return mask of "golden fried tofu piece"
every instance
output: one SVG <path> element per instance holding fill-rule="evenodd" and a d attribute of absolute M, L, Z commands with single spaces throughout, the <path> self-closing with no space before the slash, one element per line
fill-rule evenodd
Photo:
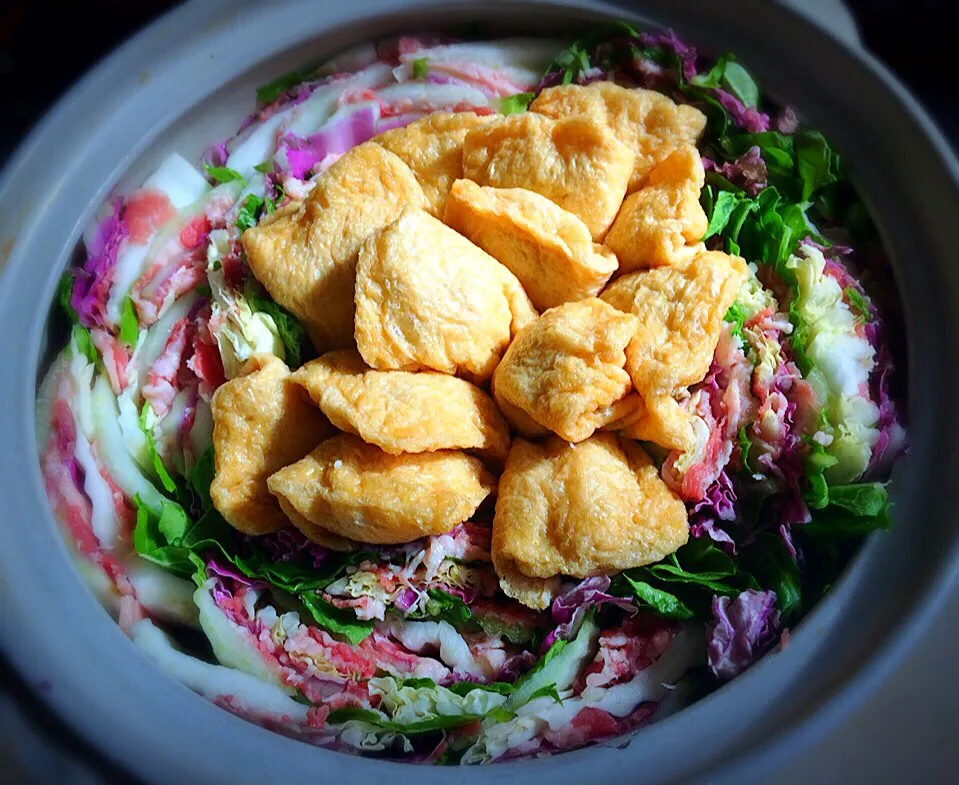
<path fill-rule="evenodd" d="M 264 534 L 288 526 L 289 521 L 267 489 L 267 478 L 277 470 L 303 457 L 319 443 L 333 434 L 334 429 L 301 389 L 289 382 L 289 369 L 281 360 L 270 354 L 257 354 L 249 359 L 239 375 L 217 389 L 211 403 L 214 426 L 213 437 L 215 473 L 209 492 L 214 506 L 231 526 L 247 534 Z"/>
<path fill-rule="evenodd" d="M 523 326 L 536 318 L 536 313 L 516 277 L 492 257 L 424 210 L 408 210 L 396 221 L 363 245 L 357 262 L 355 339 L 360 354 L 371 367 L 381 370 L 435 370 L 448 374 L 462 375 L 478 383 L 490 378 L 512 336 Z"/>
<path fill-rule="evenodd" d="M 391 130 L 375 138 L 374 141 L 395 154 L 409 166 L 422 187 L 428 201 L 428 211 L 438 218 L 442 218 L 447 197 L 454 182 L 463 176 L 463 142 L 470 131 L 492 120 L 492 116 L 479 116 L 472 112 L 435 112 L 404 127 Z"/>
<path fill-rule="evenodd" d="M 539 193 L 578 217 L 585 223 L 594 241 L 600 241 L 612 223 L 625 195 L 635 160 L 635 153 L 616 138 L 606 124 L 587 115 L 582 115 L 554 120 L 541 114 L 526 112 L 502 117 L 470 132 L 464 141 L 463 158 L 464 176 L 480 184 L 502 188 L 523 188 Z"/>
<path fill-rule="evenodd" d="M 459 180 L 454 183 L 447 202 L 444 221 L 499 261 L 517 277 L 537 309 L 544 310 L 564 303 L 597 295 L 618 267 L 616 256 L 600 245 L 593 243 L 588 229 L 581 220 L 540 194 L 521 188 L 498 188 L 478 185 L 468 180 Z"/>
<path fill-rule="evenodd" d="M 287 517 L 290 523 L 313 542 L 336 551 L 348 551 L 355 547 L 358 543 L 335 534 L 313 523 L 299 514 L 293 506 L 283 497 L 274 497 L 283 512 Z"/>
<path fill-rule="evenodd" d="M 499 486 L 494 519 L 491 550 L 494 567 L 500 576 L 506 576 L 506 584 L 500 583 L 507 593 L 519 583 L 518 599 L 535 598 L 537 586 L 548 597 L 550 585 L 533 581 L 568 575 L 581 578 L 646 565 L 673 553 L 689 539 L 686 509 L 679 497 L 668 488 L 650 458 L 638 445 L 606 432 L 574 445 L 553 436 L 541 445 L 515 439 Z"/>
<path fill-rule="evenodd" d="M 683 451 L 693 449 L 696 442 L 694 427 L 695 416 L 670 395 L 662 394 L 651 394 L 647 400 L 642 400 L 621 419 L 606 426 L 606 430 L 620 430 L 624 436 L 641 441 L 651 442 L 666 447 Z"/>
<path fill-rule="evenodd" d="M 516 429 L 528 436 L 537 436 L 542 428 L 549 429 L 568 442 L 582 442 L 607 423 L 621 419 L 639 403 L 637 395 L 630 395 L 632 384 L 624 365 L 626 358 L 624 351 L 640 321 L 595 298 L 565 304 L 549 310 L 517 334 L 494 374 L 493 389 L 495 398 L 508 418 L 519 408 L 538 426 L 531 431 L 525 418 L 511 422 Z"/>
<path fill-rule="evenodd" d="M 701 381 L 707 372 L 717 343 L 724 316 L 749 273 L 744 259 L 716 251 L 705 251 L 685 264 L 629 274 L 615 281 L 600 295 L 603 300 L 624 312 L 636 314 L 642 326 L 626 350 L 628 368 L 639 393 L 669 392 Z"/>
<path fill-rule="evenodd" d="M 496 565 L 497 574 L 500 587 L 505 595 L 532 609 L 539 610 L 544 610 L 549 607 L 558 593 L 561 585 L 561 580 L 559 576 L 548 578 L 537 578 L 529 577 L 520 572 L 512 561 L 506 561 Z"/>
<path fill-rule="evenodd" d="M 557 119 L 579 114 L 585 114 L 607 124 L 616 135 L 636 156 L 628 189 L 631 193 L 641 187 L 647 174 L 679 146 L 686 144 L 696 145 L 706 125 L 706 116 L 695 107 L 675 104 L 672 100 L 656 91 L 636 88 L 630 89 L 608 82 L 597 82 L 587 86 L 573 85 L 558 86 L 544 89 L 530 105 L 529 110 Z"/>
<path fill-rule="evenodd" d="M 644 186 L 627 197 L 605 239 L 605 245 L 618 256 L 621 271 L 625 272 L 677 263 L 688 259 L 704 250 L 702 239 L 708 227 L 708 220 L 700 203 L 700 193 L 706 179 L 701 158 L 695 147 L 686 145 L 678 148 L 650 172 Z"/>
<path fill-rule="evenodd" d="M 395 219 L 406 206 L 426 207 L 427 200 L 413 173 L 402 160 L 378 144 L 364 143 L 350 150 L 321 175 L 304 203 L 293 203 L 259 225 L 244 231 L 242 241 L 252 272 L 274 299 L 302 322 L 317 350 L 322 351 L 353 346 L 353 299 L 356 253 L 365 239 Z"/>
<path fill-rule="evenodd" d="M 686 415 L 666 400 L 682 394 L 685 388 L 700 381 L 705 377 L 717 345 L 724 316 L 749 273 L 744 260 L 721 252 L 707 251 L 682 264 L 628 274 L 612 283 L 600 297 L 623 312 L 635 314 L 641 323 L 626 349 L 626 365 L 636 390 L 643 399 L 648 416 L 659 422 L 641 426 L 646 432 L 658 434 L 657 442 L 668 448 L 685 450 L 691 448 L 692 431 L 678 424 Z"/>
<path fill-rule="evenodd" d="M 476 386 L 462 379 L 435 372 L 378 371 L 370 368 L 355 350 L 340 350 L 325 355 L 304 365 L 291 375 L 291 380 L 304 388 L 333 424 L 341 430 L 358 435 L 365 441 L 393 455 L 449 449 L 472 450 L 500 466 L 505 463 L 510 439 L 508 426 L 491 398 Z"/>
<path fill-rule="evenodd" d="M 341 434 L 324 442 L 305 458 L 276 472 L 268 480 L 269 490 L 299 514 L 293 522 L 301 526 L 304 518 L 311 526 L 301 529 L 308 538 L 315 535 L 314 527 L 354 541 L 376 544 L 396 544 L 446 532 L 469 518 L 495 487 L 496 481 L 479 460 L 460 451 L 442 451 L 413 454 L 391 455 L 351 434 Z"/>

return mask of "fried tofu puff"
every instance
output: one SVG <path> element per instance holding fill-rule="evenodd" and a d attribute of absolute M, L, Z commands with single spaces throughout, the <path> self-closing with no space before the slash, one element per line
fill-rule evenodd
<path fill-rule="evenodd" d="M 231 526 L 246 534 L 262 534 L 278 530 L 290 524 L 267 487 L 267 478 L 277 470 L 305 456 L 319 443 L 333 434 L 334 430 L 322 413 L 313 406 L 305 392 L 289 381 L 289 368 L 274 355 L 258 354 L 249 359 L 238 376 L 219 387 L 212 398 L 211 406 L 214 424 L 213 437 L 215 473 L 209 492 L 214 506 Z"/>
<path fill-rule="evenodd" d="M 501 468 L 505 461 L 510 441 L 508 425 L 490 397 L 476 386 L 462 379 L 435 372 L 378 371 L 370 368 L 355 350 L 339 350 L 325 355 L 304 365 L 291 375 L 291 381 L 302 386 L 333 424 L 341 430 L 358 435 L 365 441 L 393 455 L 451 449 L 471 450 Z"/>
<path fill-rule="evenodd" d="M 600 241 L 612 223 L 624 197 L 633 170 L 635 153 L 615 137 L 606 124 L 587 115 L 579 115 L 555 120 L 538 113 L 526 112 L 499 118 L 469 133 L 464 143 L 463 156 L 464 176 L 478 184 L 503 188 L 523 188 L 540 194 L 580 218 L 587 227 L 594 241 Z"/>
<path fill-rule="evenodd" d="M 410 167 L 422 187 L 428 201 L 428 211 L 439 219 L 443 216 L 447 197 L 454 182 L 463 176 L 463 142 L 470 131 L 492 120 L 492 116 L 479 116 L 472 112 L 459 112 L 453 113 L 435 112 L 404 127 L 390 130 L 373 140 L 396 155 Z"/>
<path fill-rule="evenodd" d="M 522 188 L 497 188 L 478 185 L 468 180 L 456 180 L 447 200 L 444 218 L 446 224 L 465 236 L 508 268 L 520 280 L 536 309 L 543 310 L 571 301 L 598 295 L 618 266 L 617 258 L 603 246 L 593 243 L 588 229 L 580 219 L 539 194 Z"/>
<path fill-rule="evenodd" d="M 348 551 L 358 546 L 355 541 L 342 537 L 314 524 L 299 514 L 295 508 L 283 497 L 274 497 L 291 524 L 313 542 L 335 551 Z"/>
<path fill-rule="evenodd" d="M 575 445 L 553 436 L 541 445 L 515 439 L 499 486 L 492 533 L 492 560 L 505 593 L 534 609 L 546 608 L 556 588 L 556 576 L 565 575 L 583 578 L 593 575 L 615 572 L 656 562 L 680 548 L 689 539 L 686 509 L 679 497 L 667 487 L 647 454 L 637 445 L 610 433 L 601 433 Z"/>
<path fill-rule="evenodd" d="M 705 181 L 705 173 L 700 155 L 694 146 L 686 145 L 677 149 L 650 172 L 643 187 L 627 197 L 605 239 L 605 245 L 617 255 L 622 272 L 679 263 L 705 250 L 701 241 L 708 227 L 708 220 L 700 203 L 700 193 Z"/>
<path fill-rule="evenodd" d="M 720 252 L 705 251 L 684 264 L 628 274 L 612 283 L 601 295 L 602 299 L 620 310 L 638 316 L 639 327 L 626 349 L 626 368 L 646 408 L 623 423 L 629 436 L 649 440 L 671 449 L 688 450 L 695 444 L 691 417 L 674 400 L 690 385 L 700 382 L 705 377 L 718 342 L 724 316 L 749 274 L 743 259 Z"/>
<path fill-rule="evenodd" d="M 671 395 L 657 393 L 651 394 L 621 419 L 608 425 L 606 429 L 621 431 L 624 436 L 635 440 L 648 442 L 680 450 L 689 450 L 695 447 L 694 415 Z"/>
<path fill-rule="evenodd" d="M 357 263 L 355 339 L 358 350 L 367 364 L 379 370 L 435 370 L 481 383 L 489 379 L 515 332 L 536 318 L 536 312 L 517 278 L 495 259 L 424 210 L 406 210 L 399 219 L 363 244 Z"/>
<path fill-rule="evenodd" d="M 594 83 L 587 86 L 573 85 L 556 86 L 544 89 L 529 106 L 530 111 L 557 119 L 579 114 L 587 115 L 609 126 L 618 139 L 635 153 L 635 163 L 628 187 L 629 193 L 641 188 L 648 173 L 678 147 L 685 144 L 695 145 L 705 128 L 706 116 L 693 106 L 678 105 L 666 96 L 652 90 L 623 87 L 607 81 Z"/>
<path fill-rule="evenodd" d="M 494 397 L 515 428 L 528 437 L 536 437 L 550 430 L 569 442 L 581 442 L 608 423 L 626 418 L 640 403 L 632 388 L 630 377 L 624 367 L 626 356 L 624 352 L 640 322 L 595 297 L 550 309 L 517 335 L 495 372 L 493 384 Z"/>
<path fill-rule="evenodd" d="M 413 454 L 391 455 L 351 434 L 341 434 L 322 443 L 303 459 L 274 473 L 268 480 L 269 490 L 298 514 L 294 521 L 307 537 L 314 538 L 318 531 L 370 544 L 397 544 L 447 532 L 470 517 L 481 503 L 495 488 L 496 480 L 484 467 L 480 460 L 461 451 L 442 451 Z"/>
<path fill-rule="evenodd" d="M 370 142 L 353 147 L 319 177 L 314 188 L 304 202 L 292 204 L 244 232 L 241 238 L 252 272 L 273 298 L 301 321 L 318 352 L 353 346 L 353 302 L 356 254 L 365 239 L 394 220 L 407 206 L 426 207 L 428 202 L 414 174 L 403 161 L 380 145 Z"/>

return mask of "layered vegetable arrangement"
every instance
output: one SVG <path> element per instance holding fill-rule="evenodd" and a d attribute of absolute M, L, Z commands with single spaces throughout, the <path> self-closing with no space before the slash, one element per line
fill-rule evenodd
<path fill-rule="evenodd" d="M 521 39 L 463 42 L 428 36 L 383 40 L 259 88 L 257 109 L 233 137 L 211 147 L 196 166 L 173 153 L 138 190 L 109 202 L 85 238 L 86 258 L 63 278 L 59 301 L 71 324 L 70 339 L 41 386 L 37 410 L 42 469 L 51 503 L 83 574 L 137 645 L 163 669 L 230 711 L 296 737 L 343 751 L 443 764 L 490 762 L 560 751 L 618 736 L 681 707 L 768 654 L 828 589 L 865 534 L 891 525 L 885 480 L 906 439 L 890 389 L 892 362 L 877 308 L 855 275 L 857 261 L 876 250 L 876 236 L 834 150 L 790 110 L 774 107 L 732 55 L 708 60 L 674 37 L 617 25 L 573 43 Z M 452 291 L 469 274 L 478 317 L 502 312 L 496 330 L 461 305 L 417 311 L 397 291 Z M 549 182 L 536 153 L 565 139 L 591 153 Z M 359 251 L 342 251 L 373 212 L 383 223 Z M 340 272 L 309 284 L 297 277 L 305 261 Z M 577 202 L 577 180 L 602 168 L 602 183 Z M 471 331 L 468 344 L 442 328 L 444 317 Z M 417 208 L 382 217 L 400 194 Z M 253 484 L 248 467 L 267 464 L 272 476 Z M 351 173 L 380 169 L 373 186 Z M 284 437 L 264 445 L 264 427 Z"/>

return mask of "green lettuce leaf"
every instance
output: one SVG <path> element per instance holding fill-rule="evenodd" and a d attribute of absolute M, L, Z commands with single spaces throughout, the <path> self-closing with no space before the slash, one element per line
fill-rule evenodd
<path fill-rule="evenodd" d="M 274 196 L 266 198 L 264 201 L 264 208 L 267 214 L 270 215 L 274 213 L 285 196 L 285 192 L 282 186 L 278 183 L 274 183 L 273 190 Z"/>
<path fill-rule="evenodd" d="M 177 484 L 170 475 L 157 451 L 155 441 L 153 429 L 147 424 L 151 411 L 149 402 L 144 402 L 139 419 L 139 425 L 146 438 L 148 452 L 154 471 L 164 490 L 174 494 L 177 490 Z"/>
<path fill-rule="evenodd" d="M 593 647 L 599 635 L 599 629 L 594 620 L 595 613 L 594 609 L 590 609 L 584 618 L 579 630 L 572 640 L 559 639 L 553 643 L 542 658 L 523 676 L 516 682 L 514 688 L 503 707 L 506 711 L 513 711 L 527 703 L 535 696 L 541 695 L 544 687 L 552 687 L 557 690 L 565 690 L 571 686 L 593 652 Z"/>
<path fill-rule="evenodd" d="M 263 210 L 265 205 L 265 200 L 261 197 L 255 194 L 248 194 L 238 209 L 236 214 L 235 225 L 241 233 L 246 230 L 256 225 Z"/>
<path fill-rule="evenodd" d="M 747 107 L 756 108 L 759 102 L 759 90 L 756 83 L 744 67 L 730 58 L 725 66 L 722 76 L 723 85 Z"/>
<path fill-rule="evenodd" d="M 121 342 L 127 346 L 132 348 L 136 346 L 139 335 L 139 325 L 137 315 L 131 298 L 128 295 L 123 302 L 119 327 L 119 338 Z"/>
<path fill-rule="evenodd" d="M 191 549 L 178 544 L 189 527 L 186 514 L 180 506 L 172 501 L 163 504 L 161 513 L 158 517 L 152 512 L 136 497 L 133 501 L 137 512 L 133 538 L 134 546 L 138 554 L 157 565 L 170 570 L 184 577 L 192 577 L 196 568 L 191 556 Z M 167 534 L 180 535 L 171 540 Z"/>
<path fill-rule="evenodd" d="M 315 621 L 322 627 L 330 632 L 345 637 L 351 644 L 355 646 L 362 642 L 373 630 L 373 621 L 358 620 L 353 612 L 348 609 L 337 608 L 314 592 L 305 592 L 299 595 L 299 599 L 309 611 Z"/>
<path fill-rule="evenodd" d="M 787 622 L 799 612 L 802 601 L 802 595 L 799 568 L 780 536 L 770 533 L 761 533 L 748 548 L 743 549 L 740 559 L 741 568 L 747 570 L 755 576 L 762 588 L 774 590 L 777 598 L 777 606 L 781 613 L 783 621 Z"/>
<path fill-rule="evenodd" d="M 291 88 L 308 80 L 314 75 L 314 71 L 310 70 L 304 71 L 292 71 L 284 74 L 269 82 L 258 87 L 256 91 L 256 97 L 258 102 L 262 104 L 267 104 L 271 103 L 275 100 L 283 93 Z"/>
<path fill-rule="evenodd" d="M 294 562 L 274 562 L 261 551 L 254 549 L 249 556 L 234 555 L 231 562 L 247 576 L 264 580 L 291 594 L 298 596 L 305 593 L 323 589 L 343 574 L 347 567 L 354 566 L 364 560 L 375 558 L 375 554 L 368 551 L 356 551 L 331 558 L 320 567 Z"/>
<path fill-rule="evenodd" d="M 670 619 L 687 620 L 695 617 L 695 613 L 673 594 L 656 588 L 645 582 L 636 580 L 627 575 L 623 576 L 632 589 L 638 607 L 643 608 L 647 607 L 653 609 L 657 615 Z"/>
<path fill-rule="evenodd" d="M 637 606 L 667 618 L 707 620 L 711 615 L 712 598 L 716 595 L 734 597 L 747 588 L 760 588 L 755 576 L 740 568 L 734 559 L 709 540 L 693 538 L 675 553 L 658 562 L 645 567 L 628 570 L 614 578 L 610 591 L 619 596 L 637 598 Z"/>
<path fill-rule="evenodd" d="M 743 208 L 743 206 L 752 204 L 750 198 L 743 193 L 725 190 L 718 193 L 712 206 L 707 231 L 702 239 L 705 240 L 724 231 L 738 208 L 737 220 L 739 227 L 735 227 L 738 236 L 738 229 L 752 208 Z M 709 185 L 705 190 L 712 189 Z"/>
<path fill-rule="evenodd" d="M 423 689 L 421 688 L 431 689 L 436 688 L 436 684 L 434 680 L 424 677 L 420 678 L 410 678 L 402 681 L 401 686 L 406 687 L 410 687 L 416 689 Z"/>
<path fill-rule="evenodd" d="M 804 459 L 804 470 L 809 486 L 803 493 L 804 500 L 808 506 L 814 509 L 823 509 L 829 504 L 830 496 L 830 491 L 824 475 L 825 471 L 838 463 L 838 459 L 828 453 L 822 444 L 811 439 L 806 441 L 810 448 Z"/>
<path fill-rule="evenodd" d="M 798 176 L 801 182 L 800 201 L 807 201 L 822 188 L 839 180 L 839 158 L 819 131 L 808 129 L 802 129 L 795 134 L 795 151 Z"/>
<path fill-rule="evenodd" d="M 414 79 L 418 79 L 426 77 L 429 72 L 429 60 L 425 57 L 414 59 L 412 65 L 412 75 Z"/>
<path fill-rule="evenodd" d="M 747 318 L 747 314 L 742 305 L 738 302 L 734 302 L 727 311 L 724 317 L 724 321 L 730 323 L 732 326 L 731 330 L 732 334 L 741 338 L 743 335 L 743 326 Z"/>
<path fill-rule="evenodd" d="M 74 284 L 74 277 L 70 270 L 66 270 L 62 275 L 59 282 L 57 296 L 59 305 L 72 325 L 79 322 L 79 317 L 71 303 L 71 297 Z"/>
<path fill-rule="evenodd" d="M 723 78 L 728 63 L 732 60 L 732 56 L 728 54 L 720 55 L 708 72 L 694 76 L 690 81 L 692 85 L 705 88 L 717 88 L 721 86 L 723 82 Z"/>
<path fill-rule="evenodd" d="M 71 329 L 71 338 L 75 342 L 80 353 L 90 362 L 96 365 L 100 358 L 99 352 L 93 342 L 89 330 L 76 322 Z"/>
<path fill-rule="evenodd" d="M 555 703 L 562 703 L 562 700 L 555 685 L 550 683 L 549 685 L 545 685 L 532 693 L 529 698 L 529 702 L 541 697 L 550 697 Z"/>
<path fill-rule="evenodd" d="M 236 181 L 240 182 L 242 187 L 246 185 L 246 179 L 241 173 L 231 168 L 224 166 L 213 166 L 206 164 L 204 168 L 211 178 L 220 184 Z"/>
<path fill-rule="evenodd" d="M 424 608 L 408 615 L 408 619 L 429 619 L 449 621 L 456 628 L 470 621 L 472 615 L 470 609 L 460 598 L 439 589 L 430 588 L 427 592 L 428 598 Z"/>
<path fill-rule="evenodd" d="M 887 530 L 891 527 L 890 504 L 885 486 L 881 483 L 859 483 L 853 484 L 827 486 L 826 504 L 812 510 L 812 520 L 800 528 L 804 537 L 820 541 L 838 542 L 860 537 L 877 530 Z"/>
<path fill-rule="evenodd" d="M 752 447 L 752 443 L 747 432 L 747 426 L 744 425 L 740 428 L 737 436 L 743 467 L 747 472 L 751 471 L 749 464 L 749 457 Z"/>
<path fill-rule="evenodd" d="M 277 589 L 298 599 L 317 624 L 332 633 L 343 636 L 356 645 L 372 632 L 372 622 L 359 621 L 350 610 L 336 608 L 315 593 L 337 578 L 350 566 L 372 556 L 369 552 L 359 551 L 332 558 L 318 568 L 308 564 L 293 562 L 274 563 L 264 552 L 254 546 L 245 549 L 245 555 L 240 555 L 235 544 L 236 534 L 215 510 L 211 509 L 194 522 L 182 506 L 172 500 L 163 503 L 161 513 L 158 517 L 136 498 L 137 519 L 133 539 L 136 552 L 144 558 L 185 577 L 195 577 L 198 565 L 204 565 L 207 557 L 213 556 L 236 569 L 248 578 L 265 581 Z M 190 480 L 196 487 L 207 472 L 201 468 Z"/>
<path fill-rule="evenodd" d="M 888 505 L 888 494 L 884 484 L 874 482 L 831 486 L 829 490 L 829 506 L 837 507 L 856 515 L 874 518 L 883 514 Z"/>
<path fill-rule="evenodd" d="M 859 323 L 863 323 L 869 320 L 871 316 L 871 312 L 870 305 L 861 293 L 855 288 L 851 286 L 844 290 L 844 294 L 849 303 L 851 310 L 855 313 Z"/>
<path fill-rule="evenodd" d="M 89 362 L 96 365 L 100 358 L 99 352 L 93 343 L 89 330 L 80 323 L 78 315 L 72 306 L 70 300 L 74 283 L 74 277 L 68 269 L 63 274 L 58 285 L 58 303 L 69 321 L 71 328 L 71 340 L 76 343 L 77 349 Z"/>
<path fill-rule="evenodd" d="M 248 303 L 254 312 L 264 312 L 272 318 L 284 347 L 287 365 L 294 370 L 303 363 L 304 345 L 307 341 L 306 332 L 302 325 L 287 311 L 267 297 L 256 294 L 251 290 L 246 293 Z"/>
<path fill-rule="evenodd" d="M 576 81 L 580 74 L 590 68 L 590 63 L 587 51 L 587 47 L 580 42 L 575 42 L 568 48 L 557 55 L 547 69 L 547 73 L 554 71 L 562 71 L 561 84 L 567 85 Z"/>
<path fill-rule="evenodd" d="M 888 530 L 891 526 L 891 519 L 888 506 L 882 509 L 877 516 L 864 516 L 852 513 L 840 507 L 830 507 L 812 512 L 812 521 L 802 526 L 802 531 L 805 536 L 813 539 L 839 542 L 844 540 L 857 539 L 878 530 Z"/>
<path fill-rule="evenodd" d="M 197 459 L 192 468 L 187 479 L 191 488 L 198 498 L 200 507 L 205 512 L 213 508 L 210 492 L 210 488 L 215 474 L 214 451 L 212 443 Z"/>
<path fill-rule="evenodd" d="M 527 111 L 529 105 L 535 97 L 535 93 L 528 92 L 524 92 L 501 98 L 498 103 L 499 112 L 506 115 Z"/>

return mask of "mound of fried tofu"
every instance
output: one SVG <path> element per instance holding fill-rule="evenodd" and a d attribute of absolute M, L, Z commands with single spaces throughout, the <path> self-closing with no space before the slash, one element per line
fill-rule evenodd
<path fill-rule="evenodd" d="M 706 124 L 702 113 L 652 91 L 599 83 L 546 88 L 522 114 L 434 113 L 351 149 L 317 177 L 310 193 L 247 230 L 240 238 L 251 272 L 273 298 L 304 325 L 317 357 L 291 372 L 278 358 L 258 354 L 213 396 L 215 467 L 212 501 L 226 521 L 242 532 L 257 535 L 293 525 L 317 543 L 340 549 L 403 543 L 444 533 L 469 520 L 492 525 L 492 559 L 504 593 L 535 609 L 548 607 L 563 576 L 583 578 L 651 564 L 678 550 L 688 539 L 687 508 L 663 479 L 646 447 L 687 452 L 695 448 L 696 414 L 689 405 L 689 388 L 705 379 L 723 327 L 723 318 L 749 274 L 743 259 L 705 248 L 706 218 L 699 201 L 705 174 L 696 144 Z"/>

